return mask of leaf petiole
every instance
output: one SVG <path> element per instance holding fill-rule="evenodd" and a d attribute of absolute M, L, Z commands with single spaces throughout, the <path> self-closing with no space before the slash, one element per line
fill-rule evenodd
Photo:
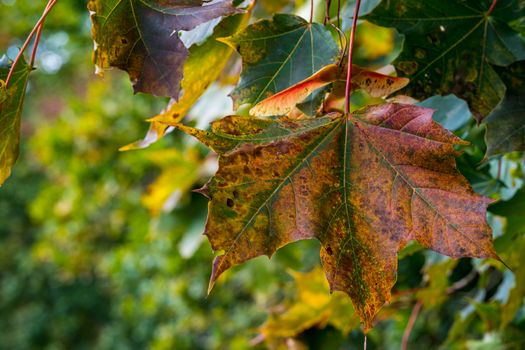
<path fill-rule="evenodd" d="M 486 14 L 486 16 L 488 16 L 492 13 L 494 9 L 497 4 L 497 1 L 499 0 L 493 0 L 493 1 Z"/>
<path fill-rule="evenodd" d="M 38 42 L 43 23 L 45 19 L 50 12 L 54 5 L 56 4 L 57 0 L 49 0 L 48 4 L 47 4 L 45 9 L 40 18 L 31 31 L 12 64 L 5 82 L 5 87 L 7 88 L 17 65 L 23 55 L 24 51 L 26 50 L 30 43 L 33 36 L 37 34 L 34 45 L 30 65 L 33 65 L 36 52 L 36 47 L 38 46 Z"/>
<path fill-rule="evenodd" d="M 345 90 L 345 114 L 349 114 L 350 110 L 350 103 L 351 81 L 352 69 L 353 51 L 355 32 L 356 27 L 360 4 L 361 0 L 357 0 L 356 3 L 351 29 L 350 36 L 348 44 L 348 61 L 347 76 Z"/>

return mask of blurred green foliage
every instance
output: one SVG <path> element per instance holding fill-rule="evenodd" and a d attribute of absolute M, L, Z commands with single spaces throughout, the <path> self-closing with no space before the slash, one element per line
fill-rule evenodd
<path fill-rule="evenodd" d="M 363 338 L 351 309 L 337 294 L 331 298 L 321 292 L 327 288 L 321 278 L 296 272 L 317 273 L 319 245 L 313 241 L 298 242 L 282 249 L 270 260 L 258 258 L 225 274 L 209 297 L 206 292 L 213 254 L 202 234 L 207 200 L 189 190 L 203 185 L 215 157 L 178 132 L 145 150 L 120 153 L 117 148 L 142 137 L 148 126 L 143 120 L 159 112 L 167 101 L 133 94 L 126 75 L 114 72 L 101 80 L 93 75 L 89 21 L 84 2 L 60 0 L 45 27 L 37 63 L 37 72 L 32 75 L 24 113 L 22 154 L 13 174 L 0 191 L 0 349 L 231 349 L 262 348 L 361 349 Z M 454 128 L 458 135 L 472 142 L 458 161 L 461 169 L 478 192 L 503 200 L 491 215 L 497 250 L 513 271 L 496 262 L 465 259 L 454 261 L 412 244 L 402 251 L 393 302 L 379 316 L 377 325 L 368 336 L 368 349 L 398 349 L 409 317 L 417 298 L 424 304 L 410 337 L 413 348 L 474 349 L 520 349 L 525 347 L 525 279 L 523 214 L 511 209 L 523 207 L 524 155 L 512 154 L 484 161 L 484 130 L 471 120 Z M 0 0 L 0 47 L 12 55 L 36 20 L 44 4 L 28 0 Z M 393 59 L 391 51 L 399 48 L 398 36 L 364 22 L 358 32 L 358 61 L 382 64 Z M 256 12 L 264 15 L 276 7 L 294 7 L 285 1 L 262 1 Z M 453 102 L 449 97 L 428 102 L 438 110 Z M 261 325 L 267 341 L 258 335 Z"/>

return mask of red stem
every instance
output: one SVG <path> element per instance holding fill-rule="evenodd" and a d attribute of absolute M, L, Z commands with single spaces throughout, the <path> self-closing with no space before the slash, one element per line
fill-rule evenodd
<path fill-rule="evenodd" d="M 56 4 L 57 0 L 50 0 L 38 22 L 35 25 L 31 31 L 12 64 L 9 72 L 5 82 L 5 87 L 7 88 L 11 79 L 13 74 L 16 67 L 23 55 L 23 53 L 27 48 L 31 40 L 35 33 L 41 30 L 42 24 L 54 5 Z M 35 41 L 35 45 L 39 43 Z"/>
<path fill-rule="evenodd" d="M 42 30 L 42 26 L 41 24 L 38 28 L 35 38 L 32 51 L 30 62 L 30 66 L 33 67 L 36 56 L 38 46 L 40 37 Z"/>
<path fill-rule="evenodd" d="M 408 345 L 409 338 L 416 320 L 419 313 L 422 307 L 422 305 L 421 301 L 418 301 L 415 305 L 412 311 L 408 322 L 403 335 L 402 342 L 400 349 L 402 350 L 406 350 Z"/>
<path fill-rule="evenodd" d="M 491 5 L 488 10 L 486 15 L 489 16 L 493 11 L 496 5 L 498 0 L 493 0 L 493 1 Z"/>
<path fill-rule="evenodd" d="M 350 34 L 350 38 L 348 44 L 349 49 L 348 54 L 348 58 L 347 77 L 345 91 L 345 114 L 349 115 L 350 111 L 350 103 L 351 81 L 352 68 L 353 52 L 354 41 L 355 31 L 359 10 L 361 0 L 357 0 L 356 3 L 352 25 Z"/>
<path fill-rule="evenodd" d="M 40 24 L 37 31 L 33 45 L 32 53 L 31 55 L 30 66 L 33 67 L 35 60 L 38 47 L 39 41 L 41 34 L 43 26 L 43 24 Z M 49 0 L 44 11 L 48 10 L 53 0 Z"/>

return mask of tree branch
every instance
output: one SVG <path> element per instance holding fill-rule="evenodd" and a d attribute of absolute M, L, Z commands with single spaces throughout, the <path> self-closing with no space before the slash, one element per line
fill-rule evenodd
<path fill-rule="evenodd" d="M 409 338 L 419 313 L 422 307 L 422 302 L 418 300 L 413 309 L 403 335 L 402 342 L 400 349 L 402 350 L 406 350 L 408 345 Z"/>

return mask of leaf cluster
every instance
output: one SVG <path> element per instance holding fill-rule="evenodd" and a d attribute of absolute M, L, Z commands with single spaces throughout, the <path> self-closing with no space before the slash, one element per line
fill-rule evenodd
<path fill-rule="evenodd" d="M 522 242 L 519 217 L 502 202 L 490 207 L 494 214 L 506 218 L 509 229 L 493 247 L 493 232 L 487 221 L 487 208 L 496 198 L 519 202 L 521 192 L 506 198 L 503 188 L 509 185 L 473 164 L 503 154 L 525 150 L 523 113 L 525 40 L 522 23 L 525 16 L 525 6 L 521 0 L 477 1 L 451 1 L 445 9 L 440 2 L 408 0 L 381 1 L 367 9 L 364 20 L 382 27 L 377 33 L 392 33 L 385 27 L 395 28 L 403 37 L 402 48 L 390 71 L 343 64 L 348 53 L 344 38 L 346 29 L 331 1 L 326 2 L 324 23 L 306 20 L 294 13 L 279 13 L 260 19 L 256 16 L 275 8 L 292 9 L 292 4 L 239 3 L 228 0 L 210 1 L 92 0 L 88 3 L 95 49 L 92 57 L 98 73 L 113 67 L 126 71 L 136 92 L 172 98 L 164 111 L 150 119 L 150 129 L 146 138 L 126 146 L 122 150 L 148 147 L 176 128 L 194 137 L 218 155 L 218 171 L 199 192 L 210 199 L 205 234 L 216 254 L 209 284 L 209 292 L 221 274 L 232 267 L 262 255 L 270 256 L 290 242 L 315 238 L 321 243 L 320 258 L 331 291 L 343 291 L 349 295 L 366 332 L 372 328 L 376 314 L 389 299 L 397 278 L 398 255 L 411 241 L 453 258 L 494 258 L 494 266 L 515 264 L 516 255 L 501 247 L 510 241 Z M 170 209 L 170 201 L 191 189 L 200 180 L 204 159 L 201 148 L 178 150 L 164 149 L 148 159 L 163 170 L 142 199 L 153 218 Z M 7 178 L 18 155 L 21 109 L 31 67 L 23 62 L 14 67 L 5 59 L 0 68 L 0 83 L 12 75 L 9 84 L 0 87 L 0 184 Z M 233 114 L 213 122 L 209 131 L 182 121 L 211 84 L 215 86 L 232 85 Z M 430 277 L 430 288 L 416 295 L 427 308 L 442 304 L 438 293 L 447 293 L 448 281 Z M 486 125 L 484 141 L 465 111 L 454 116 L 453 107 L 466 104 L 477 122 Z M 500 322 L 510 324 L 520 305 L 513 300 L 502 307 L 512 314 Z M 352 111 L 346 114 L 343 107 L 350 88 L 354 93 Z M 320 306 L 323 315 L 330 315 L 331 301 Z M 520 295 L 524 282 L 517 278 L 514 294 Z M 427 276 L 435 276 L 435 265 L 424 270 Z M 473 302 L 483 317 L 490 311 Z M 447 262 L 446 270 L 452 270 L 454 263 Z M 459 136 L 472 140 L 471 146 Z M 349 67 L 355 74 L 346 76 Z"/>

